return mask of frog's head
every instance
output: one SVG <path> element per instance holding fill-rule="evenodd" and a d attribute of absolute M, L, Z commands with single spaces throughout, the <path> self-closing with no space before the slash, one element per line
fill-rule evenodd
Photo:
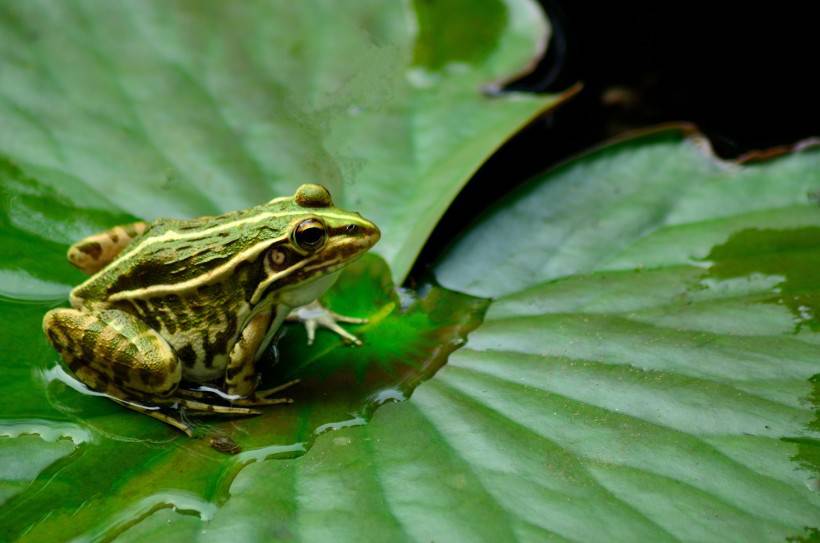
<path fill-rule="evenodd" d="M 264 275 L 250 302 L 255 303 L 267 294 L 274 293 L 277 301 L 292 306 L 308 303 L 323 293 L 334 282 L 337 272 L 371 248 L 380 238 L 380 232 L 377 226 L 357 213 L 336 208 L 327 189 L 317 184 L 306 184 L 299 187 L 292 197 L 278 198 L 267 204 L 288 218 L 281 226 L 281 238 L 265 252 L 263 264 Z"/>

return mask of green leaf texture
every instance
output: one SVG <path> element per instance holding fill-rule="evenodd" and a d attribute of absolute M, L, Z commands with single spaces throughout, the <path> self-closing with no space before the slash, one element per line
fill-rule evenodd
<path fill-rule="evenodd" d="M 817 416 L 820 332 L 820 154 L 816 147 L 758 164 L 725 163 L 706 154 L 703 141 L 670 129 L 606 146 L 530 182 L 489 211 L 447 251 L 435 273 L 444 286 L 495 298 L 483 323 L 435 380 L 415 393 L 422 406 L 436 405 L 437 413 L 426 416 L 447 438 L 448 449 L 460 456 L 499 510 L 498 522 L 520 538 L 590 541 L 779 541 L 811 535 L 820 523 L 820 427 Z"/>
<path fill-rule="evenodd" d="M 198 216 L 247 207 L 293 191 L 300 183 L 317 182 L 328 186 L 340 207 L 357 210 L 380 225 L 384 236 L 376 251 L 390 263 L 395 278 L 402 280 L 438 219 L 472 173 L 502 143 L 528 121 L 557 102 L 558 96 L 495 93 L 501 81 L 527 70 L 544 50 L 550 26 L 533 0 L 429 1 L 385 2 L 379 0 L 333 1 L 328 0 L 174 1 L 109 2 L 104 0 L 31 1 L 0 4 L 0 153 L 80 207 L 121 210 L 140 218 Z"/>
<path fill-rule="evenodd" d="M 150 541 L 163 534 L 173 541 L 356 541 L 374 539 L 396 541 L 807 541 L 816 536 L 820 511 L 817 408 L 818 339 L 816 329 L 820 213 L 816 200 L 820 154 L 812 149 L 748 167 L 718 161 L 704 153 L 701 142 L 667 130 L 607 146 L 532 181 L 479 220 L 439 263 L 437 273 L 448 285 L 496 296 L 483 323 L 435 376 L 417 388 L 409 401 L 382 406 L 367 425 L 322 434 L 305 457 L 249 464 L 232 482 L 225 505 L 196 516 L 163 508 L 121 533 L 121 541 Z M 474 265 L 486 273 L 470 274 Z"/>

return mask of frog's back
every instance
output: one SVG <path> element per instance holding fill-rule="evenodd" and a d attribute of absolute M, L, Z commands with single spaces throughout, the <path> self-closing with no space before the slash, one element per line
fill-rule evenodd
<path fill-rule="evenodd" d="M 267 224 L 259 217 L 264 218 L 265 213 L 259 213 L 261 206 L 216 216 L 208 216 L 185 220 L 173 219 L 159 219 L 150 224 L 144 233 L 133 241 L 113 262 L 72 291 L 72 305 L 79 306 L 87 302 L 104 303 L 119 295 L 158 285 L 184 285 L 215 271 L 260 242 L 279 237 L 280 229 L 277 220 Z M 253 223 L 254 228 L 242 228 L 249 222 Z"/>

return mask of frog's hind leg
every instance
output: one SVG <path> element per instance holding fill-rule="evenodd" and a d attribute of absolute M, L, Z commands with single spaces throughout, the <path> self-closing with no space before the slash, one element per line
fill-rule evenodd
<path fill-rule="evenodd" d="M 43 328 L 50 342 L 61 355 L 69 368 L 79 380 L 92 389 L 106 394 L 125 406 L 163 421 L 187 433 L 191 431 L 183 422 L 175 420 L 152 405 L 168 404 L 181 379 L 181 365 L 174 351 L 160 335 L 134 316 L 119 310 L 105 310 L 97 312 L 83 312 L 72 309 L 55 309 L 46 314 L 43 321 Z M 141 405 L 142 400 L 149 405 Z"/>
<path fill-rule="evenodd" d="M 183 432 L 191 438 L 193 434 L 190 426 L 181 420 L 161 411 L 158 407 L 151 406 L 147 406 L 127 400 L 125 400 L 112 396 L 112 400 L 121 405 L 127 408 L 152 417 L 176 428 Z"/>
<path fill-rule="evenodd" d="M 106 375 L 98 372 L 86 365 L 77 368 L 73 371 L 76 377 L 84 384 L 93 390 L 104 393 L 113 401 L 127 408 L 159 420 L 176 428 L 191 437 L 193 432 L 188 424 L 162 411 L 160 405 L 151 405 L 140 403 L 132 398 L 138 395 L 124 391 L 113 384 Z"/>
<path fill-rule="evenodd" d="M 136 317 L 126 312 L 114 309 L 88 312 L 62 308 L 50 311 L 44 316 L 43 329 L 50 342 L 61 355 L 71 370 L 75 373 L 87 366 L 97 374 L 97 381 L 88 385 L 98 390 L 109 383 L 127 392 L 132 391 L 140 396 L 170 397 L 176 389 L 181 379 L 182 368 L 176 354 L 168 343 L 156 332 Z"/>
<path fill-rule="evenodd" d="M 120 254 L 122 250 L 143 233 L 144 233 L 148 226 L 146 222 L 136 222 L 130 224 L 117 226 L 106 231 L 92 235 L 81 240 L 70 247 L 67 254 L 69 262 L 87 274 L 94 274 L 112 261 Z"/>

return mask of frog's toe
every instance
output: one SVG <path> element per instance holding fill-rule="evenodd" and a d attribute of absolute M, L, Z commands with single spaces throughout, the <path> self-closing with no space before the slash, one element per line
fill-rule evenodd
<path fill-rule="evenodd" d="M 271 397 L 276 394 L 300 382 L 300 379 L 294 379 L 271 388 L 256 391 L 250 396 L 231 400 L 231 404 L 236 406 L 259 407 L 283 404 L 290 404 L 295 402 L 292 398 L 284 397 Z"/>
<path fill-rule="evenodd" d="M 232 405 L 251 407 L 259 407 L 283 404 L 290 404 L 295 402 L 292 398 L 263 398 L 255 397 L 253 398 L 245 398 L 232 401 Z"/>
<path fill-rule="evenodd" d="M 258 398 L 266 399 L 275 394 L 299 383 L 302 380 L 297 378 L 271 388 L 256 391 L 254 395 Z"/>
<path fill-rule="evenodd" d="M 211 414 L 218 415 L 258 415 L 262 412 L 246 407 L 241 407 L 227 406 L 203 402 L 181 398 L 175 398 L 174 400 L 177 405 L 186 409 L 193 415 L 199 416 Z"/>
<path fill-rule="evenodd" d="M 362 341 L 356 336 L 352 334 L 343 328 L 332 318 L 320 318 L 316 320 L 318 325 L 328 329 L 340 336 L 344 342 L 358 346 L 362 346 Z M 308 344 L 312 344 L 313 340 L 309 337 Z"/>
<path fill-rule="evenodd" d="M 304 324 L 307 335 L 307 341 L 308 345 L 312 345 L 315 339 L 316 330 L 320 327 L 325 328 L 339 335 L 346 343 L 353 344 L 358 346 L 362 345 L 362 341 L 356 336 L 341 327 L 338 323 L 361 324 L 368 322 L 365 318 L 352 317 L 338 314 L 324 307 L 317 301 L 310 304 L 294 309 L 288 317 L 289 321 L 300 321 Z"/>
<path fill-rule="evenodd" d="M 325 309 L 328 315 L 338 322 L 348 323 L 355 324 L 365 324 L 369 321 L 367 318 L 363 318 L 347 316 L 339 314 L 328 309 Z"/>

